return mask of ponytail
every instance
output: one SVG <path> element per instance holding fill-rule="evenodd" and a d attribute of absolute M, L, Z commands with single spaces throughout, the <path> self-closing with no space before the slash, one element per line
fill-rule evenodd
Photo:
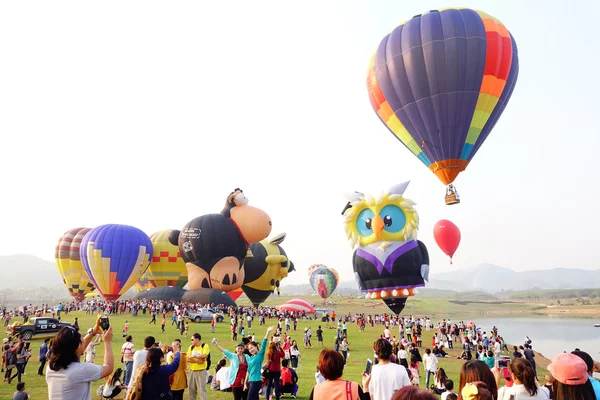
<path fill-rule="evenodd" d="M 534 396 L 538 393 L 538 388 L 534 371 L 532 366 L 530 362 L 522 358 L 518 358 L 513 360 L 510 365 L 511 371 L 516 378 L 523 384 L 530 396 Z"/>

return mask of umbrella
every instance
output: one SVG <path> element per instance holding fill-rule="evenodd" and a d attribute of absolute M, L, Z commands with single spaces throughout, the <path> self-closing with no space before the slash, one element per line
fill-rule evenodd
<path fill-rule="evenodd" d="M 302 311 L 313 314 L 315 313 L 314 307 L 307 301 L 303 299 L 293 299 L 277 307 L 279 310 L 290 311 Z"/>

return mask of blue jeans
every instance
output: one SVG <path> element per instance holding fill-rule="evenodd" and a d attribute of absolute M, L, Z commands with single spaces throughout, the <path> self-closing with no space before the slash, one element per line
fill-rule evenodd
<path fill-rule="evenodd" d="M 430 376 L 433 376 L 435 380 L 435 378 L 436 372 L 432 371 L 427 371 L 426 379 L 426 383 L 425 387 L 428 389 L 429 389 L 430 381 Z"/>
<path fill-rule="evenodd" d="M 127 361 L 123 364 L 125 364 L 125 369 L 124 373 L 123 382 L 124 385 L 128 385 L 131 378 L 133 363 L 132 361 Z"/>
<path fill-rule="evenodd" d="M 259 393 L 262 386 L 262 381 L 256 381 L 254 382 L 249 382 L 248 394 L 247 395 L 247 400 L 259 400 Z"/>
<path fill-rule="evenodd" d="M 289 384 L 289 383 L 281 387 L 281 393 L 290 393 L 294 395 L 296 395 L 298 391 L 298 385 L 296 384 Z"/>

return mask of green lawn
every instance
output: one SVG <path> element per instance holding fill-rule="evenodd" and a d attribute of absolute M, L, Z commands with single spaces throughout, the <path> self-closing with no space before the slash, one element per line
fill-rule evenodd
<path fill-rule="evenodd" d="M 149 325 L 150 316 L 141 314 L 136 317 L 130 315 L 114 316 L 110 319 L 115 331 L 113 346 L 117 368 L 122 366 L 120 362 L 120 349 L 124 341 L 120 335 L 126 319 L 130 321 L 130 332 L 133 336 L 136 349 L 141 349 L 144 337 L 152 334 L 159 342 L 168 342 L 181 337 L 169 319 L 165 333 L 161 333 L 159 316 L 157 325 Z M 298 370 L 300 391 L 298 399 L 307 399 L 315 382 L 314 374 L 320 349 L 317 345 L 315 333 L 318 325 L 322 325 L 324 332 L 325 346 L 332 347 L 334 343 L 335 329 L 327 329 L 326 324 L 313 320 L 299 322 L 296 332 L 289 332 L 291 337 L 302 344 L 304 327 L 312 327 L 314 341 L 312 350 L 300 348 L 302 354 Z M 351 354 L 344 372 L 345 379 L 359 382 L 367 358 L 373 359 L 372 344 L 383 332 L 383 326 L 368 327 L 363 333 L 359 332 L 355 325 L 348 325 Z M 407 305 L 407 314 L 413 312 L 422 315 L 442 315 L 446 317 L 465 311 L 465 320 L 474 318 L 472 305 L 454 304 L 448 301 L 423 299 L 409 299 L 410 309 Z M 36 375 L 38 366 L 37 357 L 42 340 L 32 340 L 33 355 L 27 367 L 25 379 L 27 392 L 35 399 L 47 399 L 45 379 Z M 347 312 L 382 313 L 389 311 L 384 306 L 376 306 L 381 302 L 337 298 L 336 313 L 340 315 Z M 445 358 L 440 360 L 439 366 L 444 368 L 451 379 L 458 385 L 458 375 L 463 361 Z M 235 344 L 230 340 L 229 319 L 217 325 L 214 336 L 219 338 L 223 346 L 233 350 Z M 62 318 L 66 321 L 73 321 L 77 315 L 83 333 L 94 324 L 95 316 L 87 316 L 83 313 L 78 312 Z M 191 322 L 189 335 L 198 331 L 208 343 L 213 336 L 210 331 L 210 325 L 205 323 L 197 324 Z M 16 379 L 10 386 L 4 382 L 0 387 L 0 399 L 11 399 L 16 386 Z M 256 323 L 247 331 L 255 334 L 257 339 L 264 337 L 266 326 L 261 327 Z M 209 399 L 232 399 L 231 393 L 209 392 Z M 104 350 L 102 343 L 96 349 L 96 362 L 102 365 Z M 271 297 L 266 304 L 280 304 L 288 299 L 283 297 Z M 492 315 L 496 309 L 507 309 L 507 304 L 485 306 Z M 213 367 L 222 355 L 215 349 L 211 349 Z M 515 305 L 513 311 L 519 313 L 530 309 L 531 305 Z M 432 338 L 424 333 L 422 354 Z M 484 307 L 479 303 L 475 308 L 475 314 L 482 315 Z M 102 382 L 92 384 L 93 394 Z M 546 371 L 539 367 L 538 372 L 542 378 Z M 274 319 L 267 322 L 267 326 L 275 323 Z M 458 355 L 458 351 L 450 352 L 453 356 Z M 241 299 L 237 304 L 244 304 L 245 300 Z M 397 328 L 392 333 L 398 336 Z M 317 302 L 317 297 L 311 300 Z M 184 343 L 190 343 L 188 338 Z"/>

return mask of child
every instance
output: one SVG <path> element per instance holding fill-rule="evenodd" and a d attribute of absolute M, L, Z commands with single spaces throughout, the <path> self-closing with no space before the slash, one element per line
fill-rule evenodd
<path fill-rule="evenodd" d="M 444 385 L 446 390 L 445 391 L 441 393 L 441 400 L 448 400 L 450 395 L 455 393 L 452 392 L 454 387 L 453 381 L 450 379 L 446 379 L 446 382 L 445 380 Z"/>
<path fill-rule="evenodd" d="M 25 392 L 25 383 L 23 382 L 19 382 L 16 387 L 17 392 L 15 392 L 12 399 L 15 400 L 25 400 L 29 399 L 29 395 Z"/>
<path fill-rule="evenodd" d="M 161 328 L 163 334 L 165 331 L 166 320 L 166 316 L 167 315 L 163 314 L 161 324 Z"/>
<path fill-rule="evenodd" d="M 127 336 L 129 328 L 129 323 L 127 319 L 125 322 L 125 329 L 124 331 L 126 335 L 124 336 Z"/>
<path fill-rule="evenodd" d="M 319 384 L 326 381 L 327 380 L 323 377 L 318 368 L 318 366 L 317 366 L 315 375 L 316 383 L 317 384 Z"/>
<path fill-rule="evenodd" d="M 189 326 L 189 322 L 187 322 L 185 323 L 185 327 L 184 334 L 186 338 L 188 336 Z"/>
<path fill-rule="evenodd" d="M 412 385 L 418 387 L 420 384 L 419 367 L 419 363 L 414 356 L 412 358 L 411 356 L 411 361 L 409 364 L 409 370 L 411 374 L 411 381 Z"/>

